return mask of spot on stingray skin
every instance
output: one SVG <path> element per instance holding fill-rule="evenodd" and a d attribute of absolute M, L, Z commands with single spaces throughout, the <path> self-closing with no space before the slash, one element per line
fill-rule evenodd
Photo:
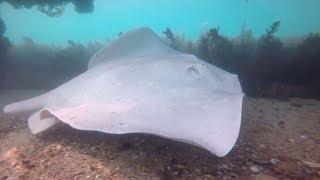
<path fill-rule="evenodd" d="M 194 77 L 198 78 L 198 77 L 202 76 L 202 74 L 197 68 L 192 65 L 193 66 L 188 67 L 187 70 L 188 74 L 189 74 Z"/>

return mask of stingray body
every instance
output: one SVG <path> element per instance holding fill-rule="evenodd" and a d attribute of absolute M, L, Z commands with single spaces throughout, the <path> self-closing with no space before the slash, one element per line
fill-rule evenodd
<path fill-rule="evenodd" d="M 15 113 L 23 111 L 36 111 L 28 120 L 28 124 L 32 133 L 38 133 L 51 127 L 59 121 L 66 123 L 77 129 L 98 131 L 115 134 L 132 133 L 143 133 L 156 135 L 196 145 L 206 149 L 218 156 L 224 156 L 231 150 L 235 143 L 240 129 L 242 102 L 243 94 L 237 76 L 224 71 L 199 59 L 192 55 L 181 53 L 169 47 L 151 30 L 147 28 L 139 28 L 126 33 L 97 52 L 90 60 L 87 71 L 57 88 L 43 95 L 24 101 L 7 105 L 4 110 L 7 113 Z"/>

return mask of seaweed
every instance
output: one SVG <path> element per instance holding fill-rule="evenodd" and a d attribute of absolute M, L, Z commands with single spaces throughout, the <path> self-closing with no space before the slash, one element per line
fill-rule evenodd
<path fill-rule="evenodd" d="M 72 4 L 73 3 L 75 7 L 75 11 L 79 13 L 90 13 L 94 11 L 94 7 L 93 0 L 72 0 Z"/>
<path fill-rule="evenodd" d="M 70 40 L 66 44 L 66 46 L 56 46 L 44 44 L 40 44 L 25 36 L 23 44 L 19 44 L 12 46 L 8 52 L 7 51 L 8 57 L 5 66 L 5 78 L 0 79 L 0 84 L 1 88 L 12 89 L 50 89 L 55 88 L 78 75 L 86 71 L 87 69 L 88 62 L 95 52 L 102 48 L 105 43 L 96 42 L 92 42 L 86 45 Z"/>
<path fill-rule="evenodd" d="M 275 34 L 280 28 L 280 21 L 276 21 L 271 25 L 270 26 L 270 27 L 266 29 L 266 33 L 267 34 L 263 35 L 263 39 L 267 41 L 268 42 L 272 42 L 277 41 L 280 39 L 276 37 Z"/>
<path fill-rule="evenodd" d="M 194 44 L 196 50 L 195 54 L 200 58 L 205 60 L 217 66 L 230 72 L 238 74 L 243 89 L 246 94 L 250 96 L 290 97 L 305 97 L 320 98 L 320 81 L 318 71 L 320 68 L 320 34 L 316 33 L 311 33 L 302 41 L 295 38 L 295 42 L 285 42 L 291 44 L 286 46 L 276 34 L 280 28 L 280 21 L 275 21 L 267 28 L 265 33 L 260 38 L 255 39 L 252 34 L 252 30 L 246 28 L 245 23 L 239 36 L 235 38 L 231 39 L 220 34 L 219 27 L 211 29 L 207 32 L 200 35 L 198 43 Z"/>
<path fill-rule="evenodd" d="M 209 38 L 207 34 L 202 34 L 204 35 L 201 35 L 198 41 L 197 56 L 202 59 L 204 59 L 208 61 L 207 59 L 211 58 L 210 57 L 210 52 L 209 48 L 210 44 Z"/>
<path fill-rule="evenodd" d="M 293 70 L 294 71 L 296 72 L 294 77 L 295 77 L 296 82 L 301 83 L 305 85 L 310 84 L 312 84 L 317 87 L 318 91 L 320 90 L 320 83 L 319 76 L 318 72 L 320 68 L 320 34 L 316 33 L 310 33 L 302 42 L 297 48 L 296 52 L 298 53 L 292 62 Z"/>
<path fill-rule="evenodd" d="M 167 27 L 165 31 L 163 31 L 163 35 L 164 33 L 166 37 L 169 41 L 169 45 L 174 48 L 177 49 L 176 45 L 176 41 L 174 37 L 174 35 L 170 28 Z"/>
<path fill-rule="evenodd" d="M 4 33 L 6 29 L 4 21 L 0 18 L 0 35 L 1 37 Z"/>
<path fill-rule="evenodd" d="M 186 40 L 186 39 L 184 36 L 184 34 L 178 35 L 174 34 L 170 28 L 166 28 L 166 30 L 162 32 L 165 36 L 165 39 L 168 43 L 168 45 L 177 50 L 183 52 L 187 53 L 194 54 L 196 53 L 195 46 L 195 44 L 191 41 Z"/>
<path fill-rule="evenodd" d="M 3 57 L 8 49 L 11 45 L 11 44 L 8 38 L 4 36 L 4 35 L 6 29 L 4 21 L 0 18 L 0 60 L 4 58 Z"/>
<path fill-rule="evenodd" d="M 254 64 L 252 68 L 256 71 L 255 74 L 258 75 L 262 84 L 270 84 L 273 82 L 280 76 L 282 67 L 280 66 L 284 63 L 279 63 L 280 60 L 282 55 L 281 53 L 282 47 L 282 42 L 281 42 L 279 37 L 275 36 L 275 34 L 280 28 L 280 21 L 275 21 L 266 29 L 266 33 L 258 40 L 257 52 L 257 59 Z"/>
<path fill-rule="evenodd" d="M 232 68 L 230 63 L 232 54 L 232 44 L 231 40 L 227 37 L 220 34 L 219 31 L 219 27 L 217 27 L 211 29 L 200 37 L 198 41 L 198 51 L 197 56 L 215 65 L 219 66 L 224 69 L 226 69 L 232 71 Z"/>
<path fill-rule="evenodd" d="M 228 58 L 229 55 L 232 50 L 232 44 L 228 37 L 219 34 L 219 27 L 213 29 L 212 30 L 211 28 L 208 34 L 209 40 L 211 47 L 211 52 L 213 56 L 220 59 L 224 58 Z"/>
<path fill-rule="evenodd" d="M 173 32 L 172 32 L 170 28 L 167 27 L 165 31 L 163 31 L 163 34 L 165 34 L 167 39 L 169 39 L 171 42 L 172 43 L 175 41 Z"/>
<path fill-rule="evenodd" d="M 281 48 L 282 44 L 279 38 L 280 37 L 276 37 L 275 34 L 280 28 L 280 21 L 275 21 L 270 27 L 266 29 L 266 33 L 260 38 L 259 43 L 260 48 L 263 48 L 264 50 L 269 49 L 267 50 L 272 50 Z"/>
<path fill-rule="evenodd" d="M 300 50 L 305 52 L 304 53 L 312 54 L 313 55 L 319 53 L 320 53 L 319 51 L 320 45 L 320 34 L 318 33 L 310 33 L 303 41 L 299 46 L 299 49 L 302 49 Z"/>
<path fill-rule="evenodd" d="M 4 34 L 6 29 L 4 21 L 0 18 L 0 87 L 2 86 L 1 82 L 4 78 L 6 68 L 5 67 L 6 58 L 7 52 L 11 45 L 11 44 L 8 38 L 2 35 Z"/>
<path fill-rule="evenodd" d="M 39 11 L 51 17 L 55 17 L 60 15 L 59 14 L 63 13 L 64 8 L 67 4 L 72 3 L 75 7 L 75 11 L 79 13 L 89 13 L 93 12 L 94 8 L 93 0 L 1 0 L 0 3 L 2 2 L 6 2 L 13 6 L 15 9 L 24 8 L 29 9 L 35 6 L 37 6 Z"/>
<path fill-rule="evenodd" d="M 63 7 L 56 7 L 53 9 L 54 8 L 50 8 L 43 6 L 38 6 L 37 10 L 45 14 L 50 17 L 58 17 L 63 13 L 65 8 Z"/>
<path fill-rule="evenodd" d="M 233 46 L 233 56 L 239 58 L 237 59 L 241 59 L 241 61 L 237 61 L 237 66 L 242 66 L 243 68 L 252 64 L 253 62 L 254 57 L 256 53 L 257 45 L 257 40 L 254 38 L 252 29 L 247 29 L 246 24 L 246 22 L 244 22 L 240 32 L 239 36 L 238 36 L 232 40 Z"/>

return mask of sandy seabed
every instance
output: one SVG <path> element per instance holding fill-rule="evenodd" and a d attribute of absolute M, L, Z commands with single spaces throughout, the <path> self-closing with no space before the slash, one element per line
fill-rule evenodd
<path fill-rule="evenodd" d="M 315 100 L 294 98 L 285 100 L 244 98 L 241 131 L 236 145 L 228 155 L 222 158 L 215 157 L 207 151 L 194 146 L 150 135 L 137 134 L 113 135 L 97 132 L 82 131 L 74 129 L 67 125 L 63 124 L 48 131 L 37 135 L 32 135 L 27 126 L 27 119 L 30 114 L 6 115 L 0 112 L 0 180 L 11 179 L 30 179 L 34 180 L 41 179 L 49 180 L 66 179 L 181 179 L 251 179 L 255 180 L 290 179 L 320 179 L 320 101 Z M 2 109 L 5 104 L 32 97 L 43 92 L 30 90 L 2 90 L 0 94 L 0 108 Z"/>

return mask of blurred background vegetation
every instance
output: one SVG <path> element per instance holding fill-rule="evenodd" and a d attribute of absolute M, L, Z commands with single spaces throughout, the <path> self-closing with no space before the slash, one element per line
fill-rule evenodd
<path fill-rule="evenodd" d="M 252 34 L 252 30 L 248 29 L 244 26 L 239 36 L 235 37 L 226 37 L 219 32 L 219 27 L 213 28 L 200 36 L 196 42 L 187 41 L 182 37 L 175 34 L 168 27 L 164 33 L 169 45 L 176 49 L 187 53 L 191 53 L 208 62 L 232 73 L 238 74 L 244 91 L 247 95 L 254 96 L 277 97 L 300 97 L 311 98 L 320 97 L 320 77 L 319 73 L 320 65 L 320 35 L 317 33 L 311 33 L 303 37 L 297 37 L 290 39 L 280 39 L 276 34 L 281 25 L 280 21 L 275 21 L 267 28 L 265 34 L 258 38 L 254 38 Z"/>
<path fill-rule="evenodd" d="M 203 33 L 194 41 L 187 40 L 184 36 L 173 32 L 168 26 L 163 32 L 163 38 L 173 48 L 186 53 L 194 54 L 198 57 L 214 65 L 232 73 L 238 74 L 242 85 L 243 91 L 250 96 L 283 98 L 288 97 L 320 98 L 320 34 L 316 33 L 311 33 L 303 37 L 281 38 L 277 36 L 277 32 L 281 27 L 281 21 L 270 22 L 270 25 L 262 36 L 257 38 L 253 36 L 252 29 L 247 28 L 244 24 L 239 35 L 235 37 L 228 37 L 220 33 L 219 27 L 214 27 Z M 4 22 L 0 19 L 0 88 L 36 88 L 51 89 L 72 78 L 86 70 L 87 63 L 92 55 L 106 43 L 104 42 L 92 42 L 86 45 L 79 44 L 70 40 L 66 47 L 60 47 L 37 44 L 30 39 L 26 37 L 22 45 L 11 45 L 9 39 L 4 37 L 5 27 Z M 0 3 L 6 1 L 16 8 L 30 8 L 37 5 L 38 10 L 49 16 L 58 16 L 63 13 L 64 7 L 67 3 L 73 3 L 77 12 L 82 13 L 89 13 L 93 11 L 93 0 L 0 0 Z"/>

